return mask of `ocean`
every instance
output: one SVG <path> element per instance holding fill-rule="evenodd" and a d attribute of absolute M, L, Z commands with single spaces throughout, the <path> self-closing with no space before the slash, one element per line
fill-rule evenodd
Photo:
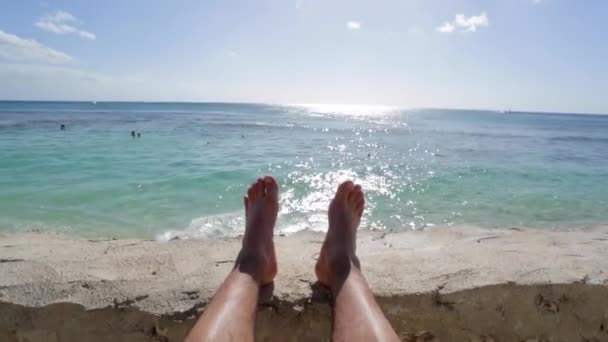
<path fill-rule="evenodd" d="M 243 196 L 249 184 L 260 175 L 274 175 L 280 183 L 281 197 L 277 233 L 289 234 L 303 229 L 325 231 L 327 206 L 339 182 L 350 177 L 364 186 L 367 204 L 361 229 L 405 231 L 434 226 L 525 227 L 544 229 L 580 228 L 608 223 L 608 116 L 564 114 L 431 109 L 405 110 L 389 107 L 325 105 L 280 105 L 205 103 L 0 102 L 0 232 L 47 230 L 86 237 L 171 239 L 176 236 L 218 238 L 243 232 Z M 141 132 L 141 137 L 131 137 L 131 131 Z"/>

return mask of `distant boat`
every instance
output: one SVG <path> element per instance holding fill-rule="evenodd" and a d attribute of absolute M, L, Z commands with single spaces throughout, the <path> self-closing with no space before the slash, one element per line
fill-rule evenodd
<path fill-rule="evenodd" d="M 499 113 L 506 114 L 512 114 L 512 110 L 510 109 L 506 110 L 499 111 L 501 112 Z"/>
<path fill-rule="evenodd" d="M 93 105 L 96 105 L 98 103 L 95 101 L 91 101 L 92 106 Z"/>

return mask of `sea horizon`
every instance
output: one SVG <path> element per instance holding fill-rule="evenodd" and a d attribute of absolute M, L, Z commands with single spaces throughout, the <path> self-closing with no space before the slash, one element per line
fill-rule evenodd
<path fill-rule="evenodd" d="M 187 104 L 202 105 L 206 104 L 213 105 L 257 105 L 280 106 L 339 106 L 362 107 L 387 107 L 398 110 L 439 110 L 462 111 L 491 112 L 503 112 L 518 113 L 539 114 L 572 115 L 592 116 L 593 115 L 608 115 L 608 112 L 573 112 L 554 110 L 535 110 L 504 108 L 489 108 L 442 106 L 437 107 L 433 106 L 411 106 L 387 104 L 351 103 L 297 102 L 289 103 L 257 101 L 160 101 L 138 100 L 22 100 L 0 99 L 0 103 L 75 103 L 88 104 L 92 103 L 99 104 L 157 104 L 161 105 L 182 104 Z"/>

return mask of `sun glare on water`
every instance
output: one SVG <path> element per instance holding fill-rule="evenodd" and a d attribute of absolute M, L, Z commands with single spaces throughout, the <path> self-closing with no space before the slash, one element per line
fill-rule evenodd
<path fill-rule="evenodd" d="M 303 108 L 312 113 L 324 115 L 338 115 L 364 117 L 366 116 L 371 117 L 376 117 L 385 116 L 395 112 L 399 109 L 393 106 L 373 105 L 338 104 L 294 104 L 290 106 Z"/>

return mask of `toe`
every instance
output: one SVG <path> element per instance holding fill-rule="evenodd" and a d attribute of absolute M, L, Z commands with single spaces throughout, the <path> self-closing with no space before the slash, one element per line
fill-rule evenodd
<path fill-rule="evenodd" d="M 357 211 L 359 208 L 363 208 L 365 204 L 365 200 L 363 196 L 361 194 L 361 196 L 356 198 L 354 202 L 354 206 L 356 209 Z"/>
<path fill-rule="evenodd" d="M 362 202 L 359 207 L 358 205 L 355 209 L 355 212 L 359 218 L 361 218 L 364 210 L 364 205 Z"/>
<path fill-rule="evenodd" d="M 354 186 L 354 183 L 349 180 L 344 182 L 339 186 L 336 194 L 336 198 L 345 199 L 349 196 L 348 195 L 352 190 Z"/>
<path fill-rule="evenodd" d="M 261 178 L 258 178 L 250 187 L 248 190 L 247 195 L 248 199 L 248 203 L 250 203 L 260 197 L 262 197 L 261 192 L 263 195 L 263 182 Z"/>
<path fill-rule="evenodd" d="M 253 200 L 255 199 L 255 190 L 257 183 L 253 183 L 249 188 L 247 192 L 248 203 Z"/>
<path fill-rule="evenodd" d="M 360 186 L 357 187 L 359 188 L 354 191 L 353 190 L 353 195 L 351 197 L 351 202 L 355 211 L 360 218 L 362 214 L 364 209 L 365 201 L 364 195 L 362 191 Z"/>
<path fill-rule="evenodd" d="M 350 203 L 354 203 L 356 202 L 358 198 L 360 198 L 362 193 L 361 190 L 361 186 L 357 184 L 357 185 L 354 186 L 352 190 L 348 195 L 348 200 Z"/>
<path fill-rule="evenodd" d="M 354 196 L 354 200 L 355 202 L 364 201 L 364 195 L 362 191 L 358 191 Z"/>
<path fill-rule="evenodd" d="M 365 203 L 366 202 L 362 199 L 358 201 L 357 201 L 354 206 L 356 211 L 358 212 L 363 210 Z"/>
<path fill-rule="evenodd" d="M 339 186 L 337 190 L 338 193 L 343 193 L 347 187 L 354 185 L 352 184 L 354 183 L 350 180 L 348 180 L 343 182 L 339 185 Z"/>
<path fill-rule="evenodd" d="M 264 193 L 264 186 L 262 178 L 258 178 L 256 182 L 253 186 L 254 199 L 257 199 L 263 197 Z M 252 200 L 251 197 L 250 200 Z"/>
<path fill-rule="evenodd" d="M 271 200 L 277 201 L 278 199 L 278 185 L 276 181 L 273 177 L 269 176 L 265 176 L 267 177 L 264 177 L 264 183 L 267 197 Z"/>
<path fill-rule="evenodd" d="M 360 196 L 357 196 L 354 200 L 355 205 L 357 206 L 361 205 L 365 203 L 365 199 L 364 199 L 363 195 L 358 195 Z"/>

